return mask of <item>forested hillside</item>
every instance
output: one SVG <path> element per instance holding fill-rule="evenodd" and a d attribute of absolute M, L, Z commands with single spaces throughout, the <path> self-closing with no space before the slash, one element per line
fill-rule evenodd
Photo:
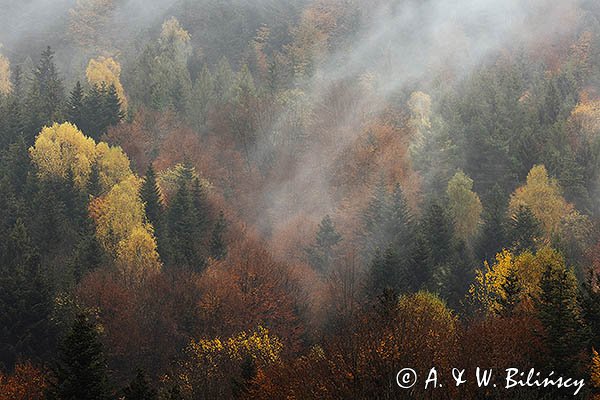
<path fill-rule="evenodd" d="M 600 2 L 593 0 L 423 0 L 0 0 L 0 400 L 391 399 L 600 399 L 600 162 Z M 573 387 L 501 387 L 479 387 L 472 375 L 477 367 L 502 371 L 511 368 L 585 380 L 585 387 L 573 397 Z M 397 374 L 403 368 L 415 368 L 420 379 L 412 389 L 402 389 Z M 432 366 L 438 369 L 443 387 L 430 389 L 424 383 Z M 458 387 L 451 378 L 453 368 L 465 369 L 470 379 Z"/>

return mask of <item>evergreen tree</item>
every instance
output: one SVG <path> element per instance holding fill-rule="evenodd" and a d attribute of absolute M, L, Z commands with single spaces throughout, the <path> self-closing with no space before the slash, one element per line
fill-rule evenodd
<path fill-rule="evenodd" d="M 590 345 L 594 348 L 600 348 L 600 292 L 595 285 L 595 282 L 598 278 L 591 269 L 588 278 L 584 283 L 581 292 L 581 302 L 584 320 L 590 331 Z"/>
<path fill-rule="evenodd" d="M 578 299 L 578 290 L 577 281 L 572 270 L 568 269 L 563 262 L 559 265 L 549 264 L 543 273 L 540 283 L 541 292 L 538 304 L 539 317 L 545 328 L 545 343 L 549 353 L 549 367 L 561 374 L 577 370 L 577 358 L 579 354 L 586 346 L 585 339 L 587 338 L 586 329 L 582 316 L 582 311 Z"/>
<path fill-rule="evenodd" d="M 9 236 L 0 246 L 0 363 L 10 371 L 19 357 L 34 360 L 43 360 L 47 357 L 54 346 L 55 332 L 50 320 L 50 316 L 52 309 L 52 297 L 41 271 L 39 255 L 31 240 L 24 223 L 19 219 L 15 223 Z"/>
<path fill-rule="evenodd" d="M 54 53 L 49 46 L 42 54 L 39 62 L 33 73 L 33 80 L 27 102 L 28 114 L 30 118 L 28 129 L 28 139 L 32 139 L 35 134 L 40 130 L 43 125 L 61 121 L 62 117 L 62 110 L 64 98 L 64 89 L 53 59 Z"/>
<path fill-rule="evenodd" d="M 185 165 L 178 180 L 178 188 L 170 204 L 167 212 L 168 250 L 170 264 L 199 271 L 204 267 L 208 251 L 208 240 L 211 236 L 207 233 L 208 219 L 208 206 L 204 192 L 198 179 L 194 177 L 193 168 Z"/>
<path fill-rule="evenodd" d="M 83 113 L 82 126 L 78 126 L 83 133 L 97 141 L 103 132 L 105 125 L 103 111 L 104 107 L 103 88 L 97 85 L 92 85 L 87 92 L 84 98 L 83 107 Z"/>
<path fill-rule="evenodd" d="M 105 130 L 109 127 L 117 125 L 123 118 L 122 107 L 121 101 L 118 95 L 115 85 L 112 84 L 104 88 L 103 95 L 103 109 L 104 117 L 103 119 L 105 124 L 104 129 Z"/>
<path fill-rule="evenodd" d="M 53 370 L 53 378 L 48 393 L 48 399 L 53 400 L 106 400 L 110 398 L 107 374 L 107 367 L 99 337 L 95 325 L 83 314 L 79 314 L 76 318 L 71 331 L 66 337 L 60 348 L 59 358 Z"/>
<path fill-rule="evenodd" d="M 223 211 L 220 211 L 212 233 L 210 245 L 210 253 L 212 258 L 219 260 L 225 258 L 227 254 L 227 245 L 225 241 L 224 235 L 227 228 L 227 222 L 225 219 Z"/>
<path fill-rule="evenodd" d="M 507 225 L 506 217 L 508 205 L 499 185 L 495 185 L 487 205 L 484 209 L 483 216 L 484 223 L 482 229 L 480 239 L 478 245 L 478 255 L 489 262 L 493 261 L 497 253 L 501 251 L 506 244 L 506 223 Z"/>
<path fill-rule="evenodd" d="M 156 178 L 155 172 L 151 163 L 147 169 L 145 178 L 142 186 L 140 190 L 140 196 L 145 208 L 145 215 L 149 222 L 154 226 L 155 230 L 158 230 L 161 225 L 163 216 L 163 205 L 161 193 Z"/>
<path fill-rule="evenodd" d="M 322 273 L 327 273 L 332 265 L 335 255 L 335 246 L 343 239 L 337 231 L 330 216 L 326 215 L 320 223 L 316 237 L 315 243 L 306 250 L 309 263 L 317 270 Z"/>
<path fill-rule="evenodd" d="M 81 129 L 84 125 L 84 91 L 80 81 L 77 81 L 73 89 L 70 94 L 67 105 L 67 119 Z"/>
<path fill-rule="evenodd" d="M 156 390 L 152 388 L 148 381 L 146 376 L 143 371 L 139 370 L 136 375 L 133 381 L 123 391 L 123 400 L 158 400 L 158 394 Z"/>
<path fill-rule="evenodd" d="M 541 223 L 537 219 L 529 207 L 522 205 L 517 210 L 512 216 L 509 221 L 509 242 L 516 253 L 520 253 L 526 251 L 534 251 L 536 247 L 536 242 L 542 235 Z"/>

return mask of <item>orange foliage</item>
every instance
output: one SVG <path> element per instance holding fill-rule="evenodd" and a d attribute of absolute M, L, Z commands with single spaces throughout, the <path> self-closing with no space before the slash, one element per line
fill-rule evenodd
<path fill-rule="evenodd" d="M 0 400 L 43 400 L 45 390 L 48 384 L 45 374 L 39 369 L 35 367 L 29 362 L 16 364 L 13 374 L 9 375 L 5 375 L 0 372 Z"/>

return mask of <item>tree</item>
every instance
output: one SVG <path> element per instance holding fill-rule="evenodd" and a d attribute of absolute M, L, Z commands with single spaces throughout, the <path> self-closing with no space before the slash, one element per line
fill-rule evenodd
<path fill-rule="evenodd" d="M 194 82 L 190 102 L 190 107 L 188 115 L 188 120 L 196 131 L 203 133 L 207 126 L 208 116 L 210 108 L 213 105 L 215 96 L 214 89 L 214 82 L 210 71 L 206 65 L 205 65 L 198 76 L 196 78 Z"/>
<path fill-rule="evenodd" d="M 74 321 L 72 328 L 61 345 L 59 357 L 53 370 L 53 375 L 47 397 L 51 400 L 110 400 L 110 393 L 108 384 L 107 367 L 96 327 L 85 314 L 79 314 Z"/>
<path fill-rule="evenodd" d="M 505 195 L 503 196 L 501 189 L 497 184 L 492 189 L 490 198 L 483 211 L 483 224 L 479 242 L 478 240 L 477 252 L 482 258 L 488 261 L 492 261 L 496 254 L 500 252 L 507 243 L 507 218 L 508 206 Z"/>
<path fill-rule="evenodd" d="M 156 178 L 153 166 L 151 163 L 148 167 L 140 192 L 141 201 L 143 202 L 147 221 L 152 224 L 157 231 L 162 224 L 163 212 L 163 202 L 161 193 Z"/>
<path fill-rule="evenodd" d="M 9 236 L 0 246 L 0 363 L 10 372 L 18 359 L 45 360 L 49 353 L 54 348 L 55 330 L 50 320 L 52 309 L 52 294 L 41 270 L 39 254 L 33 243 L 23 222 L 19 218 L 13 226 Z"/>
<path fill-rule="evenodd" d="M 543 234 L 540 223 L 528 206 L 520 205 L 510 219 L 508 224 L 509 242 L 512 248 L 518 253 L 526 251 L 534 251 L 540 238 Z"/>
<path fill-rule="evenodd" d="M 53 122 L 61 120 L 64 95 L 62 81 L 59 77 L 53 58 L 54 53 L 49 46 L 42 54 L 39 62 L 33 73 L 33 80 L 27 102 L 32 116 L 30 131 L 35 133 L 44 125 Z"/>
<path fill-rule="evenodd" d="M 0 94 L 5 96 L 10 94 L 13 90 L 13 86 L 11 80 L 10 63 L 8 59 L 4 55 L 0 54 Z"/>
<path fill-rule="evenodd" d="M 83 88 L 79 80 L 76 84 L 70 94 L 67 105 L 67 120 L 73 124 L 80 129 L 82 129 L 84 122 L 84 93 Z"/>
<path fill-rule="evenodd" d="M 123 391 L 124 400 L 158 400 L 158 394 L 156 390 L 151 387 L 144 372 L 138 369 L 136 376 L 130 384 Z"/>
<path fill-rule="evenodd" d="M 309 262 L 315 269 L 321 273 L 327 273 L 331 267 L 335 256 L 335 247 L 342 239 L 341 235 L 338 233 L 330 216 L 326 215 L 319 225 L 314 244 L 306 250 Z"/>
<path fill-rule="evenodd" d="M 223 211 L 220 211 L 216 222 L 214 226 L 213 231 L 211 238 L 210 245 L 210 253 L 213 258 L 217 260 L 223 259 L 227 254 L 227 245 L 224 236 L 225 232 L 227 228 L 227 222 L 225 219 Z"/>
<path fill-rule="evenodd" d="M 481 202 L 477 194 L 472 191 L 473 181 L 461 171 L 458 171 L 448 183 L 447 194 L 449 201 L 449 211 L 454 223 L 454 230 L 457 237 L 468 243 L 478 232 L 480 227 L 482 208 Z"/>
<path fill-rule="evenodd" d="M 120 81 L 121 66 L 117 61 L 110 57 L 98 57 L 100 58 L 90 60 L 86 69 L 86 75 L 88 82 L 91 86 L 104 86 L 107 88 L 113 88 L 112 90 L 116 95 L 116 104 L 120 103 L 120 107 L 116 110 L 110 110 L 114 113 L 116 111 L 118 115 L 126 110 L 127 110 L 128 104 L 123 87 Z"/>
<path fill-rule="evenodd" d="M 582 318 L 582 311 L 578 299 L 578 287 L 577 280 L 572 270 L 568 269 L 564 263 L 558 264 L 549 264 L 544 271 L 540 283 L 541 293 L 537 305 L 539 316 L 545 329 L 545 342 L 550 355 L 549 366 L 555 371 L 564 373 L 575 370 L 578 366 L 580 353 L 586 346 L 586 327 Z"/>
<path fill-rule="evenodd" d="M 540 222 L 546 237 L 550 237 L 550 235 L 557 232 L 562 218 L 567 215 L 573 208 L 571 204 L 567 203 L 561 194 L 561 190 L 556 179 L 549 177 L 545 167 L 542 165 L 535 165 L 530 171 L 527 177 L 527 181 L 525 185 L 517 188 L 511 197 L 509 209 L 512 214 L 516 213 L 521 206 L 527 206 Z"/>

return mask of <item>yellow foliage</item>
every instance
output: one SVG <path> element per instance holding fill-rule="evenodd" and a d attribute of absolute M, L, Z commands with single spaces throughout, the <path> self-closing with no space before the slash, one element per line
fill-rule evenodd
<path fill-rule="evenodd" d="M 594 388 L 600 388 L 600 356 L 596 350 L 592 348 L 592 358 L 590 368 L 590 379 L 591 383 Z"/>
<path fill-rule="evenodd" d="M 118 270 L 124 278 L 126 282 L 134 284 L 144 281 L 150 274 L 154 274 L 160 272 L 161 264 L 157 250 L 156 242 L 152 234 L 152 227 L 146 226 L 135 226 L 130 235 L 119 242 L 116 255 L 116 263 Z"/>
<path fill-rule="evenodd" d="M 529 207 L 538 220 L 540 221 L 548 237 L 558 230 L 561 219 L 570 213 L 573 207 L 562 196 L 560 187 L 556 179 L 549 177 L 546 168 L 542 165 L 536 165 L 530 171 L 525 185 L 517 188 L 511 196 L 509 209 L 512 214 L 522 205 Z"/>
<path fill-rule="evenodd" d="M 37 167 L 39 176 L 46 178 L 53 176 L 65 178 L 71 173 L 76 184 L 81 189 L 85 188 L 90 176 L 94 162 L 97 165 L 103 192 L 107 192 L 117 183 L 132 175 L 129 160 L 120 147 L 109 147 L 104 141 L 96 144 L 94 140 L 86 136 L 69 122 L 61 124 L 54 123 L 51 127 L 45 127 L 37 137 L 34 146 L 29 149 L 32 160 Z"/>
<path fill-rule="evenodd" d="M 163 23 L 161 32 L 160 36 L 160 40 L 161 44 L 172 43 L 176 42 L 183 43 L 188 43 L 191 38 L 189 34 L 186 30 L 182 28 L 179 22 L 175 17 L 172 17 Z"/>
<path fill-rule="evenodd" d="M 97 155 L 97 161 L 100 183 L 103 191 L 107 192 L 116 184 L 132 175 L 132 173 L 129 160 L 123 151 L 120 147 L 111 147 L 101 141 L 96 147 Z"/>
<path fill-rule="evenodd" d="M 420 91 L 412 92 L 407 103 L 411 113 L 411 125 L 417 128 L 423 127 L 426 128 L 430 128 L 431 126 L 430 118 L 431 114 L 431 99 L 429 95 Z"/>
<path fill-rule="evenodd" d="M 12 88 L 10 68 L 10 64 L 8 59 L 0 53 L 0 94 L 4 95 L 8 95 L 12 92 Z"/>
<path fill-rule="evenodd" d="M 33 162 L 37 167 L 39 176 L 47 178 L 54 176 L 65 178 L 71 173 L 76 184 L 80 189 L 86 186 L 96 155 L 96 146 L 94 140 L 85 136 L 71 123 L 66 122 L 62 124 L 55 123 L 50 127 L 44 127 L 36 139 L 34 146 L 29 149 L 30 155 Z"/>
<path fill-rule="evenodd" d="M 586 101 L 578 103 L 571 113 L 569 120 L 569 122 L 587 138 L 591 139 L 600 132 L 600 100 L 595 100 L 591 101 Z"/>
<path fill-rule="evenodd" d="M 92 85 L 99 85 L 103 84 L 110 85 L 114 85 L 118 96 L 121 102 L 121 107 L 124 112 L 127 108 L 127 99 L 125 95 L 124 89 L 120 81 L 121 67 L 119 63 L 111 57 L 99 57 L 96 59 L 91 59 L 88 64 L 86 71 L 86 75 L 88 82 Z"/>
<path fill-rule="evenodd" d="M 514 271 L 522 291 L 521 298 L 537 299 L 540 294 L 539 284 L 544 270 L 549 265 L 564 265 L 564 259 L 560 254 L 550 247 L 544 247 L 534 254 L 526 252 L 516 256 L 508 250 L 504 250 L 496 255 L 495 263 L 491 266 L 486 262 L 481 270 L 476 271 L 475 283 L 469 289 L 470 297 L 488 313 L 497 313 L 501 311 L 501 301 L 506 299 L 506 294 L 504 286 L 510 273 Z"/>
<path fill-rule="evenodd" d="M 192 375 L 196 374 L 204 376 L 222 373 L 232 362 L 238 364 L 251 357 L 259 368 L 278 362 L 280 358 L 283 345 L 277 337 L 269 334 L 268 329 L 259 326 L 257 330 L 250 333 L 242 332 L 235 336 L 223 340 L 219 338 L 192 340 L 186 349 L 187 357 L 184 367 L 188 374 Z"/>
<path fill-rule="evenodd" d="M 467 241 L 473 237 L 479 230 L 481 219 L 481 215 L 483 208 L 480 200 L 477 194 L 472 191 L 473 181 L 461 171 L 458 171 L 449 182 L 447 188 L 447 193 L 449 200 L 450 213 L 453 219 L 456 235 L 463 240 Z"/>
<path fill-rule="evenodd" d="M 95 210 L 96 215 L 97 235 L 100 242 L 107 251 L 112 254 L 117 254 L 118 246 L 121 241 L 126 239 L 133 234 L 136 228 L 143 227 L 144 221 L 144 209 L 143 204 L 139 198 L 139 188 L 141 184 L 141 180 L 133 175 L 131 175 L 115 185 L 111 189 L 97 206 Z"/>

